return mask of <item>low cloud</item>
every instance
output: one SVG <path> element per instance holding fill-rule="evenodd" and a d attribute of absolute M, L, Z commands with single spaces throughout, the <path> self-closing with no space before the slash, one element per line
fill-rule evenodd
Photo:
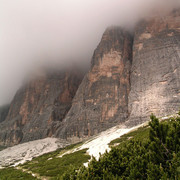
<path fill-rule="evenodd" d="M 179 0 L 52 0 L 0 0 L 0 105 L 10 101 L 21 84 L 24 78 L 35 69 L 42 66 L 56 66 L 63 67 L 68 64 L 77 63 L 87 66 L 90 62 L 93 52 L 101 38 L 102 34 L 107 26 L 118 25 L 132 29 L 136 22 L 143 17 L 149 16 L 153 12 L 160 12 L 169 10 L 180 5 Z"/>

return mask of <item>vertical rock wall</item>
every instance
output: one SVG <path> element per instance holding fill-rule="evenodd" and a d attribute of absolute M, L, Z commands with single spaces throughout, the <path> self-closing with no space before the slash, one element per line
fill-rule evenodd
<path fill-rule="evenodd" d="M 134 39 L 133 52 L 133 60 L 131 74 L 131 91 L 129 97 L 129 108 L 131 125 L 137 124 L 149 119 L 150 114 L 153 113 L 158 116 L 162 116 L 166 115 L 171 114 L 179 110 L 180 106 L 180 11 L 177 10 L 167 16 L 163 17 L 157 17 L 150 20 L 141 22 L 137 27 L 135 31 Z"/>
<path fill-rule="evenodd" d="M 112 27 L 107 29 L 103 35 L 100 43 L 94 53 L 91 64 L 91 68 L 89 72 L 85 77 L 82 82 L 79 88 L 73 101 L 73 105 L 63 122 L 63 126 L 59 127 L 56 133 L 56 136 L 63 138 L 71 139 L 73 142 L 77 141 L 82 138 L 90 136 L 98 133 L 111 127 L 116 125 L 121 122 L 124 122 L 128 115 L 128 96 L 130 88 L 130 72 L 132 57 L 132 39 L 131 35 L 127 32 L 118 27 Z"/>

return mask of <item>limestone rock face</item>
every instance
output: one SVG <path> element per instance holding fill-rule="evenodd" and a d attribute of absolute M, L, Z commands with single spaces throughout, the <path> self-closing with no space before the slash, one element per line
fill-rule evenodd
<path fill-rule="evenodd" d="M 141 22 L 137 27 L 135 31 L 134 39 L 133 52 L 133 60 L 131 72 L 131 91 L 129 97 L 129 108 L 131 125 L 138 124 L 147 119 L 152 112 L 157 116 L 162 116 L 170 114 L 179 110 L 180 104 L 180 10 L 177 10 L 167 16 L 154 18 L 150 20 Z"/>
<path fill-rule="evenodd" d="M 27 85 L 18 90 L 10 106 L 9 112 L 6 119 L 0 125 L 0 144 L 9 146 L 10 145 L 14 145 L 23 142 L 44 138 L 52 135 L 55 131 L 54 127 L 56 123 L 61 123 L 61 122 L 70 108 L 71 106 L 72 100 L 81 81 L 83 77 L 81 73 L 68 71 L 70 72 L 61 72 L 47 73 L 35 79 L 30 81 Z"/>
<path fill-rule="evenodd" d="M 113 126 L 125 121 L 128 116 L 128 96 L 130 89 L 130 71 L 132 59 L 132 39 L 131 35 L 127 32 L 118 27 L 112 27 L 107 29 L 103 35 L 102 39 L 94 53 L 91 63 L 91 68 L 89 72 L 85 77 L 82 82 L 77 92 L 75 97 L 71 108 L 63 122 L 63 126 L 60 126 L 56 132 L 56 137 L 66 138 L 72 140 L 72 142 L 75 142 L 82 138 L 94 135 Z"/>

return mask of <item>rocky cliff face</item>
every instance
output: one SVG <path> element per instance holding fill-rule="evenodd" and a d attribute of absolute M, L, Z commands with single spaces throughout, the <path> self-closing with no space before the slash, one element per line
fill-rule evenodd
<path fill-rule="evenodd" d="M 81 81 L 83 76 L 82 74 L 75 71 L 74 72 L 68 71 L 70 72 L 60 72 L 48 73 L 41 76 L 33 80 L 23 87 L 19 89 L 14 98 L 10 106 L 9 112 L 6 119 L 0 125 L 0 145 L 12 145 L 32 140 L 44 138 L 48 136 L 52 136 L 55 130 L 54 126 L 57 122 L 60 123 L 63 119 L 71 106 L 72 100 Z"/>
<path fill-rule="evenodd" d="M 148 116 L 152 113 L 159 116 L 170 114 L 179 110 L 180 106 L 180 10 L 176 10 L 168 16 L 162 17 L 157 17 L 150 20 L 141 22 L 137 27 L 135 31 L 134 39 L 133 52 L 133 60 L 131 72 L 131 91 L 129 97 L 129 108 L 131 124 L 132 125 L 139 123 L 147 119 L 147 115 Z"/>
<path fill-rule="evenodd" d="M 59 127 L 56 133 L 56 137 L 66 138 L 71 140 L 74 142 L 78 140 L 98 133 L 120 123 L 125 121 L 128 116 L 128 96 L 130 89 L 130 71 L 132 59 L 132 39 L 131 35 L 127 32 L 118 27 L 111 27 L 106 30 L 102 38 L 100 43 L 94 53 L 91 64 L 91 68 L 89 72 L 85 77 L 82 82 L 79 88 L 73 101 L 72 107 L 63 122 L 63 126 Z"/>
<path fill-rule="evenodd" d="M 64 72 L 49 74 L 32 81 L 18 91 L 11 104 L 7 118 L 0 123 L 0 145 L 12 145 L 31 140 L 43 138 L 49 136 L 55 136 L 75 142 L 96 134 L 120 123 L 124 123 L 129 126 L 133 126 L 149 120 L 149 115 L 153 113 L 158 116 L 174 113 L 179 110 L 180 106 L 180 10 L 177 10 L 167 16 L 154 18 L 140 22 L 135 30 L 134 37 L 124 30 L 118 27 L 112 27 L 107 29 L 94 53 L 91 63 L 91 68 L 84 78 L 81 84 L 82 74 L 76 71 L 70 72 Z"/>

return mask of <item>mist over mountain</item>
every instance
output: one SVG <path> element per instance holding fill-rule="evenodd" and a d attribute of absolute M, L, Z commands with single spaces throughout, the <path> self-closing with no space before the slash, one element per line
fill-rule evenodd
<path fill-rule="evenodd" d="M 105 28 L 112 25 L 118 25 L 126 28 L 132 31 L 135 23 L 142 18 L 171 10 L 175 7 L 179 7 L 180 3 L 178 0 L 118 0 L 97 0 L 62 0 L 60 1 L 56 0 L 52 1 L 48 0 L 38 0 L 34 1 L 28 0 L 27 1 L 19 0 L 12 1 L 8 0 L 0 0 L 0 84 L 0 105 L 10 102 L 16 91 L 20 86 L 25 78 L 41 67 L 54 67 L 62 68 L 71 64 L 80 64 L 84 67 L 88 67 L 92 56 L 93 51 L 97 45 Z"/>

